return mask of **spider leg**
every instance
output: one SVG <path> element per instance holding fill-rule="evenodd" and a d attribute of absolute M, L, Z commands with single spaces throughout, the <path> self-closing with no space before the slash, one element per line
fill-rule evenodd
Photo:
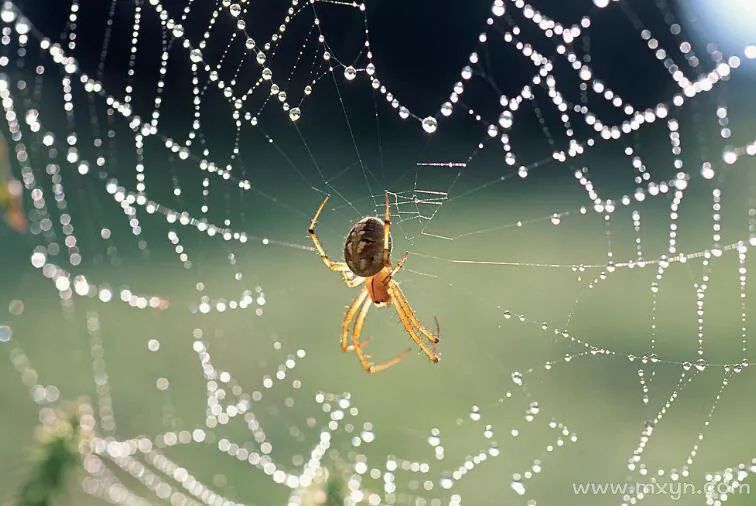
<path fill-rule="evenodd" d="M 412 349 L 406 349 L 395 357 L 388 361 L 382 364 L 376 365 L 371 365 L 368 372 L 373 373 L 380 372 L 394 365 L 403 359 Z"/>
<path fill-rule="evenodd" d="M 363 302 L 364 302 L 368 294 L 367 290 L 363 288 L 354 300 L 345 315 L 342 324 L 342 330 L 341 347 L 344 352 L 348 351 L 348 346 L 347 342 L 349 330 L 349 326 Z"/>
<path fill-rule="evenodd" d="M 409 353 L 412 349 L 406 349 L 401 353 L 385 363 L 376 365 L 368 361 L 366 356 L 362 350 L 366 342 L 360 344 L 359 340 L 367 313 L 372 303 L 371 299 L 367 299 L 364 303 L 360 312 L 356 319 L 352 336 L 352 346 L 357 355 L 364 370 L 369 373 L 375 373 L 380 372 L 396 364 Z"/>
<path fill-rule="evenodd" d="M 431 333 L 416 317 L 409 304 L 405 296 L 396 282 L 393 279 L 390 283 L 390 289 L 392 293 L 392 297 L 397 299 L 404 312 L 412 324 L 430 341 L 435 344 L 439 342 L 439 338 Z"/>
<path fill-rule="evenodd" d="M 334 262 L 330 260 L 315 233 L 315 229 L 318 218 L 325 206 L 330 196 L 326 196 L 318 208 L 310 223 L 308 230 L 308 233 L 318 253 L 325 264 L 328 268 L 335 271 L 344 272 L 349 271 L 348 266 L 344 263 L 338 262 Z M 344 275 L 344 276 L 346 280 L 346 275 Z"/>
<path fill-rule="evenodd" d="M 422 340 L 413 327 L 412 323 L 404 312 L 404 308 L 400 304 L 397 297 L 392 297 L 392 301 L 403 325 L 415 342 L 432 362 L 438 362 L 438 355 L 433 352 Z"/>
<path fill-rule="evenodd" d="M 365 278 L 358 276 L 354 276 L 350 279 L 348 272 L 344 271 L 341 271 L 342 276 L 347 286 L 351 288 L 358 286 L 364 282 Z"/>
<path fill-rule="evenodd" d="M 333 271 L 340 272 L 346 285 L 351 288 L 360 285 L 365 279 L 352 274 L 347 264 L 343 262 L 334 262 L 328 257 L 317 236 L 315 230 L 317 220 L 330 196 L 326 196 L 318 208 L 310 223 L 308 230 L 309 235 L 319 255 L 327 267 Z"/>
<path fill-rule="evenodd" d="M 383 264 L 385 266 L 391 266 L 389 258 L 390 252 L 389 246 L 390 230 L 390 217 L 389 196 L 388 189 L 385 192 L 385 205 L 384 228 L 384 241 Z"/>
<path fill-rule="evenodd" d="M 367 313 L 372 303 L 370 299 L 364 302 L 364 303 L 355 323 L 352 335 L 352 342 L 353 348 L 357 355 L 363 368 L 370 373 L 371 365 L 365 357 L 359 343 L 359 337 L 361 333 Z"/>
<path fill-rule="evenodd" d="M 407 251 L 396 265 L 394 265 L 391 271 L 390 275 L 392 276 L 396 274 L 403 266 L 403 265 L 407 259 L 409 252 Z"/>

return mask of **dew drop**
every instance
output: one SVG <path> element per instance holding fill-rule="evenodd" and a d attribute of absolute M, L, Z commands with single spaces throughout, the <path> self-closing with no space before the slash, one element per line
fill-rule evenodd
<path fill-rule="evenodd" d="M 356 77 L 357 73 L 356 69 L 352 66 L 351 65 L 344 68 L 344 78 L 350 81 L 354 79 Z"/>
<path fill-rule="evenodd" d="M 232 16 L 237 17 L 241 14 L 241 7 L 239 4 L 235 3 L 230 5 L 229 10 Z"/>
<path fill-rule="evenodd" d="M 471 420 L 475 421 L 479 421 L 481 418 L 481 416 L 479 408 L 477 405 L 473 405 L 475 406 L 472 406 L 471 411 L 469 415 Z"/>
<path fill-rule="evenodd" d="M 291 121 L 295 122 L 301 117 L 301 113 L 300 108 L 296 107 L 293 107 L 289 112 L 289 117 Z"/>
<path fill-rule="evenodd" d="M 22 315 L 24 311 L 25 307 L 24 302 L 18 299 L 14 299 L 9 302 L 8 310 L 11 315 L 18 316 Z"/>
<path fill-rule="evenodd" d="M 422 120 L 422 126 L 426 133 L 434 133 L 437 128 L 437 121 L 433 116 L 428 116 Z"/>
<path fill-rule="evenodd" d="M 46 260 L 46 256 L 43 252 L 39 251 L 35 251 L 31 256 L 31 261 L 32 265 L 36 268 L 40 268 L 45 265 Z"/>
<path fill-rule="evenodd" d="M 501 113 L 498 121 L 501 127 L 506 129 L 511 128 L 513 121 L 513 115 L 511 111 L 506 110 Z"/>
<path fill-rule="evenodd" d="M 526 493 L 526 489 L 522 482 L 518 480 L 513 480 L 510 485 L 512 489 L 512 490 L 516 492 L 517 494 L 521 496 L 525 494 Z"/>
<path fill-rule="evenodd" d="M 523 375 L 519 371 L 514 371 L 511 375 L 512 382 L 519 386 L 523 386 Z"/>
<path fill-rule="evenodd" d="M 701 357 L 702 358 L 697 359 L 695 363 L 695 368 L 700 372 L 704 371 L 706 368 L 707 364 L 705 359 Z"/>
<path fill-rule="evenodd" d="M 191 50 L 190 55 L 190 60 L 194 63 L 198 63 L 202 62 L 203 57 L 202 53 L 200 49 L 195 48 Z"/>
<path fill-rule="evenodd" d="M 10 326 L 6 325 L 0 325 L 0 342 L 9 342 L 12 336 L 12 330 Z"/>

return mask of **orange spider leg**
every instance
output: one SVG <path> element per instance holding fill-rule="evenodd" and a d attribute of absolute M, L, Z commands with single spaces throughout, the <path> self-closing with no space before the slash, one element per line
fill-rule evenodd
<path fill-rule="evenodd" d="M 341 347 L 344 352 L 348 351 L 348 346 L 347 342 L 349 330 L 349 326 L 363 302 L 364 302 L 368 294 L 367 290 L 363 289 L 354 300 L 348 310 L 344 317 L 342 325 L 342 332 Z"/>
<path fill-rule="evenodd" d="M 347 271 L 342 271 L 341 273 L 344 280 L 346 284 L 349 288 L 353 288 L 358 286 L 364 282 L 365 278 L 356 275 L 350 279 Z"/>
<path fill-rule="evenodd" d="M 339 262 L 334 262 L 330 260 L 315 233 L 315 228 L 317 220 L 330 196 L 326 196 L 318 208 L 310 223 L 308 230 L 309 235 L 317 251 L 324 263 L 329 269 L 340 272 L 350 271 L 348 267 L 345 263 Z"/>
<path fill-rule="evenodd" d="M 354 330 L 352 336 L 352 345 L 364 370 L 369 373 L 375 373 L 380 372 L 394 365 L 404 358 L 411 350 L 407 349 L 392 359 L 382 364 L 376 365 L 369 362 L 366 358 L 362 351 L 364 344 L 360 344 L 359 340 L 367 313 L 372 303 L 371 299 L 367 299 L 364 303 L 355 323 Z"/>
<path fill-rule="evenodd" d="M 416 317 L 405 296 L 396 282 L 392 280 L 390 285 L 393 289 L 392 296 L 398 299 L 398 302 L 402 307 L 408 318 L 419 331 L 431 342 L 435 344 L 439 342 L 439 338 L 431 333 Z"/>
<path fill-rule="evenodd" d="M 361 333 L 367 313 L 372 302 L 369 298 L 363 305 L 355 323 L 352 335 L 352 340 L 353 348 L 357 355 L 363 368 L 368 372 L 370 369 L 370 364 L 364 356 L 359 343 L 359 337 Z"/>
<path fill-rule="evenodd" d="M 310 223 L 308 230 L 309 235 L 319 255 L 327 267 L 333 271 L 340 272 L 344 281 L 350 288 L 355 287 L 364 282 L 363 278 L 356 276 L 350 278 L 351 271 L 345 262 L 334 262 L 328 257 L 317 236 L 315 230 L 317 221 L 330 196 L 326 196 L 318 208 Z"/>
<path fill-rule="evenodd" d="M 384 228 L 384 245 L 383 262 L 384 266 L 389 266 L 391 265 L 389 257 L 390 253 L 389 239 L 390 237 L 390 215 L 389 198 L 389 194 L 386 189 L 385 196 L 385 205 Z"/>
<path fill-rule="evenodd" d="M 397 297 L 392 296 L 391 299 L 403 325 L 415 342 L 422 350 L 432 362 L 438 362 L 438 355 L 433 352 L 422 340 L 413 327 L 411 321 L 404 312 L 404 309 L 399 302 Z M 391 286 L 390 291 L 395 293 L 395 289 L 394 291 Z"/>
<path fill-rule="evenodd" d="M 405 253 L 398 263 L 393 267 L 390 273 L 390 277 L 396 274 L 403 266 L 403 265 L 407 259 L 409 252 L 405 252 Z"/>
<path fill-rule="evenodd" d="M 380 372 L 394 365 L 403 359 L 407 354 L 411 352 L 411 349 L 405 349 L 404 351 L 392 359 L 382 364 L 376 365 L 370 365 L 369 373 L 374 373 Z"/>

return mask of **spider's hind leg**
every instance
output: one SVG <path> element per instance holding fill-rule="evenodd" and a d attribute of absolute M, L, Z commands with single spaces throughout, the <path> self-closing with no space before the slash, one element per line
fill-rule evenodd
<path fill-rule="evenodd" d="M 395 296 L 397 292 L 396 289 L 391 290 L 392 297 L 392 301 L 399 317 L 404 327 L 415 342 L 432 362 L 438 362 L 439 358 L 437 354 L 432 350 L 427 345 L 418 334 L 413 325 L 412 321 L 405 311 L 405 308 L 400 304 L 399 297 Z M 393 286 L 389 288 L 394 288 Z"/>
<path fill-rule="evenodd" d="M 349 326 L 368 295 L 367 289 L 363 289 L 354 300 L 347 311 L 342 322 L 342 330 L 341 347 L 344 352 L 348 351 L 348 342 Z"/>
<path fill-rule="evenodd" d="M 352 336 L 352 346 L 364 370 L 369 373 L 376 373 L 385 370 L 401 361 L 412 349 L 407 349 L 392 359 L 382 364 L 374 364 L 368 361 L 367 357 L 363 351 L 366 342 L 360 343 L 359 339 L 361 335 L 367 313 L 373 300 L 367 299 L 364 303 L 360 312 L 356 319 Z"/>
<path fill-rule="evenodd" d="M 411 309 L 407 300 L 397 283 L 392 280 L 390 286 L 390 290 L 392 297 L 398 299 L 398 303 L 402 308 L 404 313 L 412 324 L 431 342 L 435 344 L 439 343 L 439 338 L 428 330 L 416 317 L 413 310 Z"/>

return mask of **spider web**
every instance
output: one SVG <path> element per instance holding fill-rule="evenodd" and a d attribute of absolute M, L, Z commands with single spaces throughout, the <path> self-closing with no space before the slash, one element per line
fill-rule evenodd
<path fill-rule="evenodd" d="M 747 503 L 756 450 L 746 437 L 752 413 L 750 248 L 756 245 L 756 190 L 752 46 L 727 47 L 692 31 L 691 12 L 662 0 L 645 5 L 597 0 L 563 8 L 547 2 L 493 1 L 463 38 L 464 61 L 427 54 L 429 67 L 452 68 L 455 78 L 414 90 L 391 64 L 403 55 L 380 52 L 405 35 L 377 5 L 329 0 L 285 4 L 150 0 L 92 5 L 75 0 L 55 4 L 3 2 L 0 94 L 9 162 L 2 181 L 21 181 L 29 233 L 2 237 L 9 250 L 8 314 L 0 329 L 15 369 L 38 407 L 18 430 L 34 421 L 53 429 L 73 415 L 82 424 L 77 449 L 82 457 L 69 502 L 79 504 L 83 495 L 117 504 L 456 504 L 669 503 L 677 484 L 695 486 L 685 503 Z M 333 336 L 349 298 L 338 278 L 324 270 L 303 232 L 323 195 L 332 195 L 317 229 L 327 251 L 337 260 L 344 232 L 362 215 L 381 215 L 388 194 L 396 251 L 410 251 L 407 267 L 398 276 L 422 321 L 437 313 L 442 330 L 441 363 L 432 368 L 414 356 L 381 376 L 362 378 L 352 355 L 341 356 Z M 387 337 L 403 333 L 395 319 L 377 312 L 369 318 L 375 357 L 397 351 Z M 615 485 L 608 491 L 576 493 L 575 484 Z M 445 16 L 429 9 L 425 18 L 444 24 Z"/>

